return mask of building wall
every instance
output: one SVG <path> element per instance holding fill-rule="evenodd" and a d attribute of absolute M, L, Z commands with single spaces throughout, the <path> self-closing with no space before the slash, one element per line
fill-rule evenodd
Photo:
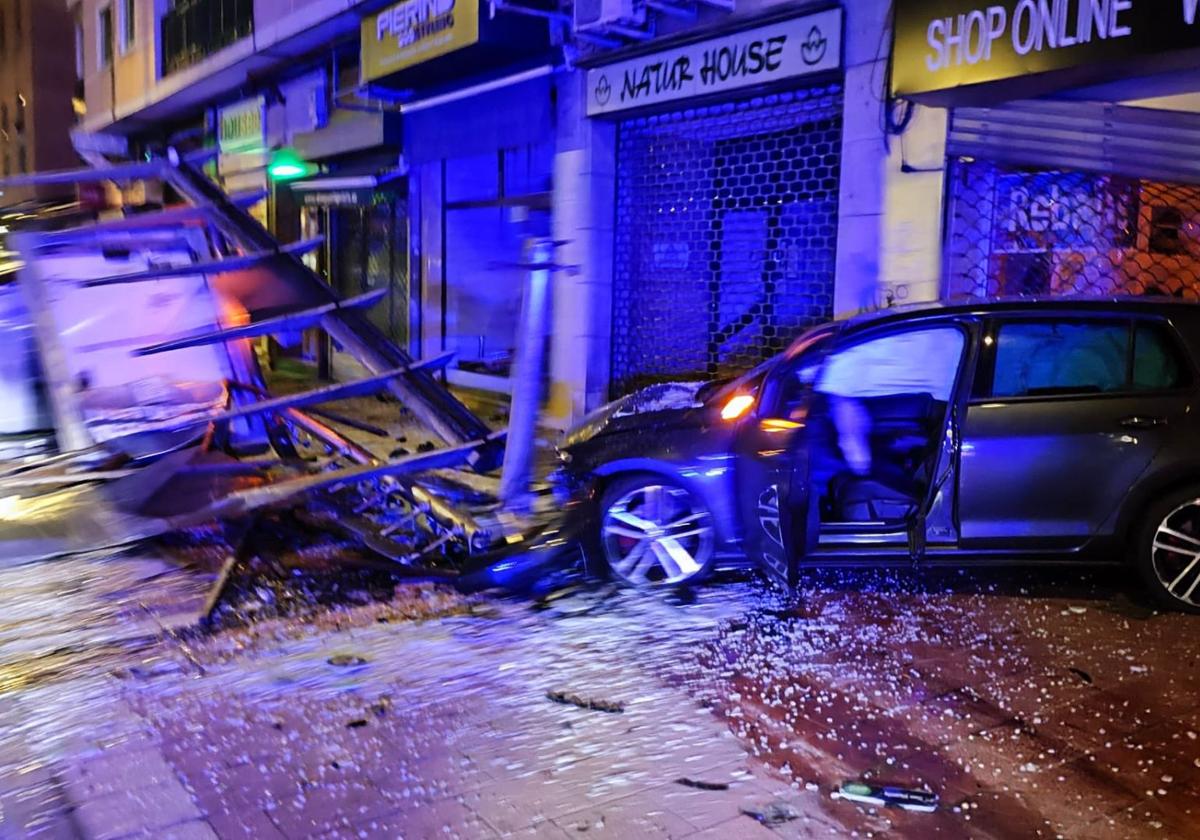
<path fill-rule="evenodd" d="M 940 253 L 946 114 L 945 109 L 918 107 L 904 135 L 887 137 L 883 128 L 883 111 L 891 37 L 888 25 L 891 0 L 856 0 L 843 3 L 845 19 L 844 40 L 845 102 L 839 207 L 839 228 L 834 311 L 840 317 L 884 304 L 888 299 L 913 301 L 937 298 L 941 287 Z M 700 26 L 747 21 L 788 6 L 803 10 L 803 6 L 777 0 L 738 0 L 736 12 L 729 14 L 705 7 L 693 23 L 662 15 L 655 19 L 656 32 L 662 37 Z"/>
<path fill-rule="evenodd" d="M 83 25 L 85 61 L 85 96 L 88 114 L 83 124 L 87 130 L 96 131 L 114 128 L 122 133 L 134 135 L 154 128 L 153 121 L 139 119 L 139 113 L 172 97 L 188 96 L 192 112 L 204 108 L 205 100 L 228 99 L 245 86 L 247 77 L 288 71 L 288 61 L 265 58 L 272 48 L 311 30 L 334 17 L 351 11 L 364 0 L 254 0 L 254 35 L 241 39 L 187 67 L 162 76 L 161 17 L 170 9 L 170 0 L 135 0 L 138 35 L 132 48 L 122 56 L 119 49 L 112 68 L 99 66 L 99 12 L 110 4 L 115 10 L 120 0 L 74 0 Z M 193 95 L 201 83 L 206 87 L 200 96 Z M 311 46 L 320 49 L 321 39 L 315 38 Z"/>
<path fill-rule="evenodd" d="M 87 115 L 84 124 L 89 130 L 96 130 L 113 121 L 119 113 L 134 109 L 154 91 L 157 82 L 158 50 L 157 20 L 166 7 L 166 0 L 135 0 L 134 9 L 136 33 L 133 43 L 123 50 L 120 43 L 119 0 L 80 0 L 78 11 L 83 39 L 84 90 Z M 107 7 L 113 9 L 115 41 L 112 48 L 114 58 L 110 65 L 101 65 L 99 22 L 100 12 Z"/>
<path fill-rule="evenodd" d="M 847 4 L 845 61 L 846 89 L 835 306 L 835 315 L 840 317 L 885 305 L 889 299 L 899 302 L 937 299 L 940 290 L 941 230 L 946 111 L 917 106 L 907 129 L 902 135 L 888 135 L 883 126 L 890 37 L 888 18 L 890 2 L 882 0 Z"/>
<path fill-rule="evenodd" d="M 0 177 L 4 175 L 3 161 L 7 159 L 11 174 L 67 167 L 77 160 L 72 150 L 69 133 L 74 120 L 71 102 L 74 80 L 74 63 L 72 54 L 63 50 L 62 45 L 71 43 L 71 17 L 64 3 L 45 3 L 41 0 L 0 0 L 0 14 L 3 18 L 5 34 L 4 45 L 0 52 L 0 104 L 8 113 L 8 130 L 0 134 Z M 51 197 L 63 194 L 63 188 L 12 189 L 0 198 L 0 205 L 35 197 Z M 19 131 L 16 124 L 23 109 L 23 128 Z"/>

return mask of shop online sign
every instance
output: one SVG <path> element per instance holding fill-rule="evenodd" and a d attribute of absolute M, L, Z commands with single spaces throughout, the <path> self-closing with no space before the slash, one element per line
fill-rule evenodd
<path fill-rule="evenodd" d="M 592 69 L 588 73 L 588 116 L 595 116 L 770 83 L 838 68 L 841 62 L 842 12 L 840 8 L 820 12 Z"/>
<path fill-rule="evenodd" d="M 1173 52 L 1200 48 L 1200 27 L 1197 23 L 1200 0 L 1009 0 L 988 4 L 974 0 L 897 0 L 893 70 L 893 94 L 904 96 L 1061 71 L 1073 71 L 1068 84 L 1077 85 L 1123 76 L 1113 66 L 1131 58 L 1161 56 L 1168 60 Z M 1185 52 L 1175 58 L 1185 60 Z"/>

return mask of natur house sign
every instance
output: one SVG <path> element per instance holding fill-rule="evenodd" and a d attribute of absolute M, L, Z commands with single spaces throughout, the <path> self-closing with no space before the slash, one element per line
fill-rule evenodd
<path fill-rule="evenodd" d="M 591 69 L 588 73 L 587 115 L 595 116 L 770 83 L 840 68 L 842 47 L 842 9 L 830 9 Z"/>

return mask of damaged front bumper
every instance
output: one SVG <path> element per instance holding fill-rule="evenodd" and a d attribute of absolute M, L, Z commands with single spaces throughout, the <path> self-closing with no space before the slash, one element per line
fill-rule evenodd
<path fill-rule="evenodd" d="M 550 522 L 515 538 L 506 545 L 472 557 L 457 580 L 457 586 L 466 591 L 501 589 L 516 593 L 528 593 L 552 587 L 568 576 L 586 576 L 592 572 L 589 560 L 595 528 L 596 503 L 590 486 L 577 486 L 573 489 L 557 483 L 555 491 L 558 512 Z"/>

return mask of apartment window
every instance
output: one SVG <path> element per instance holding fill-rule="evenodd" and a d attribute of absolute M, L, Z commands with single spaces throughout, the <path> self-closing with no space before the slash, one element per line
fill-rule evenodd
<path fill-rule="evenodd" d="M 113 58 L 113 39 L 114 35 L 113 14 L 111 6 L 106 6 L 100 10 L 98 18 L 98 51 L 100 68 L 105 68 L 111 65 Z"/>
<path fill-rule="evenodd" d="M 4 134 L 6 140 L 10 126 L 9 109 L 7 103 L 0 104 L 0 133 Z"/>
<path fill-rule="evenodd" d="M 22 93 L 18 91 L 16 99 L 16 108 L 13 123 L 13 128 L 18 135 L 24 134 L 26 127 L 26 109 L 27 101 Z"/>
<path fill-rule="evenodd" d="M 18 171 L 25 174 L 28 170 L 27 152 L 26 148 L 23 144 L 18 146 L 18 150 L 17 154 L 18 158 Z"/>
<path fill-rule="evenodd" d="M 14 28 L 16 39 L 19 42 L 23 36 L 23 27 L 22 4 L 23 0 L 16 0 L 13 8 Z"/>
<path fill-rule="evenodd" d="M 7 36 L 6 27 L 6 19 L 3 8 L 0 8 L 0 54 L 4 54 L 6 47 Z"/>
<path fill-rule="evenodd" d="M 125 55 L 130 51 L 136 40 L 136 27 L 135 0 L 120 0 L 119 13 L 120 39 L 120 54 Z"/>
<path fill-rule="evenodd" d="M 9 156 L 6 152 L 3 157 L 3 173 L 6 177 L 12 175 L 11 168 L 11 161 Z"/>

